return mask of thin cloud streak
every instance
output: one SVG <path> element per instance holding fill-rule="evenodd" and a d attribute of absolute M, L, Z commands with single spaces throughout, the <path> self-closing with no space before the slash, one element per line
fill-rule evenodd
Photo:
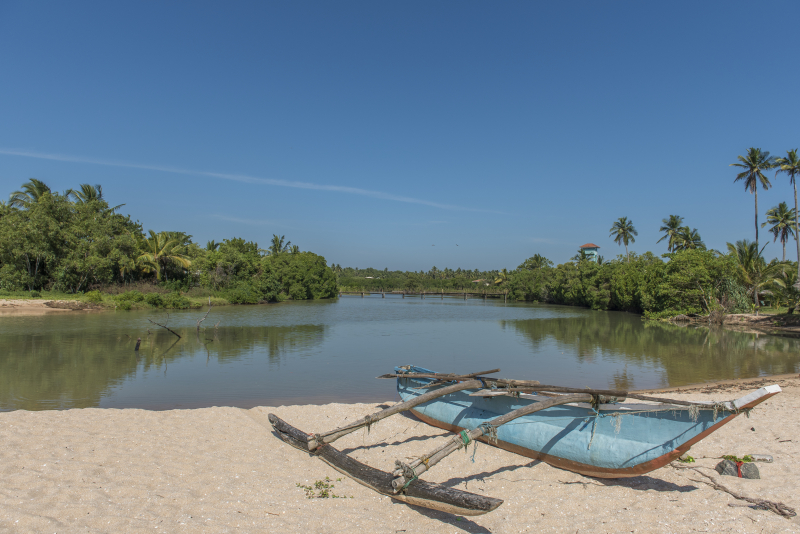
<path fill-rule="evenodd" d="M 380 199 L 428 206 L 440 209 L 492 213 L 501 213 L 493 211 L 439 203 L 411 197 L 400 196 L 388 193 L 344 186 L 317 184 L 313 183 L 254 177 L 246 175 L 190 170 L 167 166 L 141 164 L 118 161 L 87 158 L 58 154 L 51 154 L 15 149 L 0 148 L 0 154 L 64 162 L 89 164 L 156 171 L 177 174 L 206 176 L 245 183 L 267 185 L 312 190 L 329 191 L 370 197 Z"/>

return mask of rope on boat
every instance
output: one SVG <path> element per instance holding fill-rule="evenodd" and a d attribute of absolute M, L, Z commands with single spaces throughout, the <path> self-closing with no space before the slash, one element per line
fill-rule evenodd
<path fill-rule="evenodd" d="M 403 465 L 403 476 L 408 480 L 399 491 L 403 491 L 414 481 L 418 479 L 418 477 L 415 471 L 415 468 L 407 465 Z M 427 466 L 427 458 L 425 461 Z"/>
<path fill-rule="evenodd" d="M 462 442 L 462 443 L 459 448 L 463 446 L 466 450 L 467 445 L 470 443 L 471 439 L 468 434 L 466 430 L 462 430 L 459 435 L 460 435 Z"/>
<path fill-rule="evenodd" d="M 364 417 L 365 424 L 367 432 L 368 433 L 369 433 L 372 425 L 376 423 L 377 423 L 378 419 L 373 417 L 370 413 Z"/>

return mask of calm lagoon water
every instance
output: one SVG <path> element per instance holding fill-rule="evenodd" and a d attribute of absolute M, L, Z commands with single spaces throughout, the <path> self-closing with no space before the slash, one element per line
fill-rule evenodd
<path fill-rule="evenodd" d="M 204 311 L 72 313 L 27 317 L 0 316 L 0 411 L 100 407 L 157 409 L 346 402 L 370 402 L 396 399 L 394 380 L 375 380 L 376 376 L 392 371 L 395 365 L 415 364 L 443 372 L 473 372 L 500 367 L 499 377 L 537 379 L 543 383 L 581 387 L 639 389 L 689 384 L 713 380 L 798 372 L 800 368 L 800 339 L 647 323 L 636 315 L 539 304 L 504 303 L 495 300 L 429 299 L 373 296 L 270 305 L 213 308 L 198 334 L 195 326 Z M 148 322 L 148 318 L 166 325 L 184 336 L 180 339 Z M 134 352 L 135 338 L 142 337 L 140 352 Z"/>

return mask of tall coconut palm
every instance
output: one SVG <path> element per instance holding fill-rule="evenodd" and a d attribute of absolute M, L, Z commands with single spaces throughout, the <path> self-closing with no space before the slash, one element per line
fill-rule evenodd
<path fill-rule="evenodd" d="M 161 280 L 162 272 L 170 262 L 187 269 L 191 266 L 191 262 L 185 254 L 184 246 L 174 237 L 172 232 L 164 232 L 156 233 L 152 230 L 149 231 L 150 236 L 141 240 L 140 245 L 143 251 L 136 260 L 148 270 L 155 270 L 157 279 Z"/>
<path fill-rule="evenodd" d="M 206 247 L 206 251 L 212 252 L 217 250 L 221 244 L 222 243 L 218 243 L 214 241 L 216 240 L 209 240 L 211 241 L 207 241 Z"/>
<path fill-rule="evenodd" d="M 507 270 L 508 269 L 503 268 L 500 272 L 497 273 L 497 277 L 494 281 L 495 286 L 496 285 L 500 285 L 506 282 L 507 282 L 509 274 Z"/>
<path fill-rule="evenodd" d="M 727 243 L 728 250 L 736 260 L 739 279 L 752 294 L 757 315 L 759 306 L 758 295 L 761 290 L 768 287 L 785 287 L 781 276 L 784 270 L 784 264 L 775 260 L 767 264 L 761 254 L 762 250 L 758 249 L 755 242 L 750 242 L 746 239 L 735 242 L 736 244 Z"/>
<path fill-rule="evenodd" d="M 673 251 L 699 249 L 705 249 L 706 247 L 697 229 L 690 229 L 687 225 L 679 228 L 674 236 Z"/>
<path fill-rule="evenodd" d="M 299 246 L 295 245 L 292 245 L 290 249 L 290 253 L 293 254 L 299 254 L 300 252 Z"/>
<path fill-rule="evenodd" d="M 797 247 L 798 269 L 798 280 L 800 280 L 800 222 L 797 221 L 800 216 L 800 210 L 798 209 L 797 190 L 796 182 L 798 174 L 800 176 L 800 158 L 798 158 L 797 149 L 787 151 L 787 157 L 777 159 L 775 163 L 779 166 L 779 170 L 776 175 L 781 172 L 785 173 L 789 176 L 790 182 L 794 188 L 795 212 L 795 238 Z M 800 303 L 799 301 L 797 311 L 800 311 Z M 800 291 L 800 284 L 796 287 Z"/>
<path fill-rule="evenodd" d="M 675 244 L 675 237 L 681 227 L 684 218 L 677 215 L 670 215 L 668 219 L 662 219 L 663 225 L 659 228 L 659 232 L 663 232 L 666 234 L 656 242 L 659 243 L 667 238 L 668 242 L 668 251 L 673 253 Z"/>
<path fill-rule="evenodd" d="M 80 189 L 76 190 L 71 189 L 67 191 L 67 196 L 77 203 L 82 204 L 88 203 L 92 201 L 104 201 L 101 183 L 93 186 L 89 184 L 81 184 Z M 115 211 L 126 204 L 121 204 L 108 209 L 111 211 Z"/>
<path fill-rule="evenodd" d="M 34 178 L 30 178 L 28 182 L 22 185 L 20 190 L 13 192 L 10 196 L 8 205 L 11 207 L 22 208 L 26 208 L 35 203 L 45 194 L 51 192 L 51 188 L 43 182 Z"/>
<path fill-rule="evenodd" d="M 285 236 L 278 236 L 274 234 L 270 245 L 268 248 L 268 255 L 276 255 L 281 253 L 286 252 L 290 249 L 291 243 L 292 242 L 288 241 L 284 244 Z"/>
<path fill-rule="evenodd" d="M 758 234 L 758 203 L 757 196 L 758 184 L 760 183 L 763 189 L 767 190 L 771 185 L 768 178 L 762 172 L 774 168 L 776 165 L 774 157 L 770 157 L 770 153 L 754 147 L 749 148 L 746 156 L 739 155 L 737 158 L 740 163 L 734 163 L 729 165 L 745 169 L 745 170 L 738 174 L 734 181 L 744 180 L 745 190 L 749 190 L 754 195 L 755 203 L 755 244 L 757 250 L 759 241 Z"/>
<path fill-rule="evenodd" d="M 629 221 L 627 217 L 622 217 L 613 223 L 611 228 L 609 237 L 613 237 L 615 242 L 619 245 L 624 244 L 626 251 L 627 260 L 629 261 L 628 244 L 636 242 L 633 236 L 638 236 L 638 233 L 635 229 L 631 221 Z"/>
<path fill-rule="evenodd" d="M 783 254 L 782 261 L 786 261 L 786 241 L 791 237 L 795 237 L 795 232 L 794 228 L 796 220 L 796 214 L 794 209 L 789 209 L 787 202 L 781 202 L 779 205 L 767 211 L 767 222 L 761 224 L 762 229 L 768 224 L 773 225 L 768 229 L 774 236 L 774 241 L 780 240 L 782 244 L 782 250 Z"/>

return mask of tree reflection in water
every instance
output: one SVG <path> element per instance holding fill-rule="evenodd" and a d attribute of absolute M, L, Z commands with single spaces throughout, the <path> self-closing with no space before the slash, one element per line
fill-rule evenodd
<path fill-rule="evenodd" d="M 581 363 L 608 356 L 619 358 L 638 367 L 648 363 L 664 371 L 663 383 L 675 386 L 717 380 L 766 375 L 796 373 L 800 370 L 800 340 L 796 337 L 737 332 L 716 327 L 679 326 L 674 324 L 643 321 L 639 316 L 621 313 L 595 312 L 570 317 L 501 321 L 502 326 L 513 328 L 536 350 L 556 341 L 565 357 L 574 358 Z M 633 375 L 626 368 L 613 374 L 609 381 L 609 386 L 622 389 L 631 389 L 635 387 Z"/>
<path fill-rule="evenodd" d="M 290 326 L 253 326 L 212 328 L 175 328 L 181 338 L 163 330 L 143 331 L 139 352 L 133 351 L 137 339 L 127 334 L 79 334 L 63 330 L 53 333 L 34 335 L 8 334 L 3 336 L 0 351 L 0 411 L 20 409 L 29 410 L 82 408 L 99 406 L 103 394 L 140 372 L 162 370 L 167 374 L 170 363 L 202 354 L 208 363 L 212 358 L 224 366 L 246 357 L 265 357 L 275 364 L 286 354 L 312 348 L 322 342 L 326 329 L 325 325 L 295 325 Z"/>

